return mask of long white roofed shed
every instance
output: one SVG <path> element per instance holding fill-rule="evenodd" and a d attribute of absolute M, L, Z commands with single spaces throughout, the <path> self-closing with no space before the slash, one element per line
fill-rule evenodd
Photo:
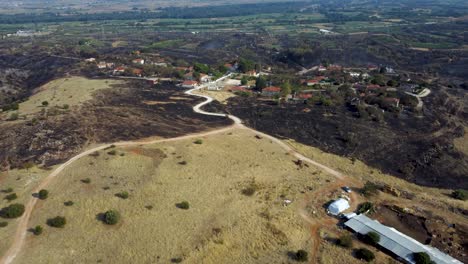
<path fill-rule="evenodd" d="M 437 249 L 423 244 L 391 227 L 388 227 L 380 223 L 376 220 L 373 220 L 362 214 L 360 214 L 345 222 L 345 226 L 360 234 L 364 235 L 372 231 L 378 233 L 380 237 L 379 245 L 397 256 L 407 263 L 415 263 L 413 257 L 413 253 L 422 252 L 426 252 L 431 258 L 434 261 L 438 264 L 463 264 L 462 262 L 442 252 Z"/>

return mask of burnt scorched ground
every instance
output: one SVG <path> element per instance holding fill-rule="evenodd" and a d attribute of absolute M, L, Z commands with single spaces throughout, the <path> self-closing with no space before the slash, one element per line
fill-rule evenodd
<path fill-rule="evenodd" d="M 392 113 L 385 113 L 385 122 L 378 122 L 356 117 L 345 107 L 335 107 L 315 106 L 300 104 L 295 105 L 287 104 L 276 105 L 272 102 L 237 97 L 230 99 L 228 107 L 229 112 L 242 118 L 247 125 L 253 128 L 278 137 L 291 138 L 301 143 L 317 147 L 324 151 L 361 160 L 370 165 L 386 172 L 416 183 L 422 185 L 447 188 L 468 188 L 466 177 L 468 170 L 467 157 L 453 148 L 453 139 L 463 133 L 459 126 L 448 121 L 443 116 L 439 116 L 429 113 L 424 118 L 404 117 L 394 117 Z"/>
<path fill-rule="evenodd" d="M 413 238 L 424 244 L 429 244 L 465 263 L 468 263 L 468 257 L 465 252 L 468 250 L 468 245 L 467 226 L 463 224 L 456 224 L 440 217 L 434 217 L 434 216 L 424 212 L 418 212 L 418 215 L 407 212 L 402 208 L 395 206 L 388 205 L 378 206 L 376 211 L 373 215 L 374 218 L 379 220 L 383 224 L 394 228 L 406 234 L 408 234 Z"/>
<path fill-rule="evenodd" d="M 49 81 L 54 78 L 61 76 L 73 69 L 73 65 L 77 62 L 74 60 L 57 57 L 53 57 L 45 54 L 39 55 L 17 55 L 5 54 L 0 56 L 0 106 L 24 99 L 31 95 L 32 90 Z"/>
<path fill-rule="evenodd" d="M 112 89 L 99 91 L 93 100 L 82 106 L 79 110 L 59 113 L 53 116 L 45 114 L 37 117 L 35 121 L 27 121 L 5 122 L 0 124 L 0 159 L 3 169 L 8 168 L 21 167 L 33 162 L 44 166 L 48 166 L 62 162 L 79 152 L 90 143 L 98 143 L 140 139 L 153 136 L 168 137 L 174 137 L 221 127 L 231 124 L 230 119 L 201 115 L 193 112 L 192 106 L 202 101 L 202 99 L 185 95 L 181 89 L 170 85 L 154 87 L 146 86 L 141 82 L 135 82 L 116 87 Z"/>

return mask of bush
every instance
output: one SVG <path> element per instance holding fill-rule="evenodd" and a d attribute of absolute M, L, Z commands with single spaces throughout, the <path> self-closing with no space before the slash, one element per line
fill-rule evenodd
<path fill-rule="evenodd" d="M 380 235 L 378 233 L 371 231 L 366 234 L 364 238 L 365 242 L 366 242 L 372 245 L 377 245 L 379 243 L 380 239 Z"/>
<path fill-rule="evenodd" d="M 67 201 L 63 203 L 65 204 L 63 205 L 67 206 L 71 206 L 75 203 L 72 201 Z"/>
<path fill-rule="evenodd" d="M 430 256 L 425 252 L 416 252 L 418 253 L 413 253 L 413 257 L 416 264 L 431 264 L 435 263 L 435 262 L 431 260 Z"/>
<path fill-rule="evenodd" d="M 91 180 L 90 178 L 84 178 L 86 179 L 82 179 L 81 182 L 84 183 L 88 184 L 92 181 Z"/>
<path fill-rule="evenodd" d="M 360 204 L 359 203 L 357 210 L 358 213 L 360 214 L 364 213 L 368 211 L 372 211 L 373 209 L 373 203 L 369 202 L 365 202 Z"/>
<path fill-rule="evenodd" d="M 459 200 L 463 200 L 464 201 L 468 199 L 468 192 L 467 190 L 459 189 L 452 192 L 452 197 Z"/>
<path fill-rule="evenodd" d="M 373 252 L 365 248 L 361 248 L 356 251 L 356 257 L 360 259 L 364 259 L 364 260 L 369 262 L 375 259 L 375 256 Z"/>
<path fill-rule="evenodd" d="M 245 187 L 242 191 L 242 194 L 248 196 L 252 196 L 256 191 L 257 190 L 253 187 L 251 186 L 246 188 Z"/>
<path fill-rule="evenodd" d="M 181 202 L 176 204 L 176 207 L 181 209 L 188 210 L 190 206 L 189 203 L 190 202 L 184 201 Z"/>
<path fill-rule="evenodd" d="M 47 220 L 47 225 L 52 226 L 50 227 L 63 228 L 65 226 L 66 222 L 66 218 L 61 216 L 56 216 L 58 217 L 51 218 Z"/>
<path fill-rule="evenodd" d="M 44 200 L 48 198 L 49 192 L 47 190 L 43 189 L 41 189 L 38 193 L 38 197 L 39 199 Z"/>
<path fill-rule="evenodd" d="M 202 144 L 203 143 L 202 139 L 198 139 L 194 141 L 194 144 Z"/>
<path fill-rule="evenodd" d="M 338 240 L 338 245 L 339 245 L 346 248 L 351 248 L 353 246 L 353 242 L 352 237 L 348 234 L 344 234 L 346 235 L 342 235 Z"/>
<path fill-rule="evenodd" d="M 8 226 L 8 222 L 0 222 L 0 228 Z"/>
<path fill-rule="evenodd" d="M 34 235 L 38 236 L 38 235 L 42 234 L 43 230 L 42 226 L 39 225 L 35 227 L 35 229 L 34 227 L 32 231 Z"/>
<path fill-rule="evenodd" d="M 364 186 L 362 190 L 361 189 L 362 194 L 366 196 L 367 197 L 378 194 L 379 188 L 376 184 L 369 181 L 367 181 Z"/>
<path fill-rule="evenodd" d="M 25 208 L 23 204 L 12 204 L 7 207 L 3 208 L 0 212 L 0 216 L 4 218 L 17 218 L 23 215 Z"/>
<path fill-rule="evenodd" d="M 8 189 L 4 189 L 3 192 L 5 193 L 9 193 L 13 192 L 13 188 L 6 188 Z"/>
<path fill-rule="evenodd" d="M 7 201 L 12 201 L 18 198 L 16 193 L 13 193 L 6 195 L 4 199 L 9 200 Z"/>
<path fill-rule="evenodd" d="M 120 219 L 120 215 L 118 211 L 114 210 L 109 210 L 104 213 L 103 219 L 104 223 L 108 224 L 109 225 L 114 225 L 118 223 Z"/>
<path fill-rule="evenodd" d="M 114 195 L 122 199 L 127 199 L 129 197 L 129 193 L 127 191 L 123 191 Z"/>
<path fill-rule="evenodd" d="M 295 260 L 302 262 L 306 262 L 308 259 L 308 253 L 304 250 L 298 250 L 295 255 Z"/>
<path fill-rule="evenodd" d="M 19 116 L 18 113 L 13 113 L 8 117 L 8 121 L 13 121 L 18 120 Z"/>
<path fill-rule="evenodd" d="M 112 150 L 106 153 L 109 155 L 116 155 L 117 153 L 117 151 L 116 150 Z"/>
<path fill-rule="evenodd" d="M 45 107 L 49 105 L 48 101 L 44 101 L 40 104 L 43 104 L 41 105 Z"/>

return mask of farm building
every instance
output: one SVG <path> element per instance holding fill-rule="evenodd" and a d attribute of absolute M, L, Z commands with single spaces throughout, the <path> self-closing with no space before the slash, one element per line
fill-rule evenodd
<path fill-rule="evenodd" d="M 377 232 L 380 236 L 380 240 L 378 243 L 379 246 L 392 254 L 405 263 L 415 263 L 413 257 L 413 253 L 426 252 L 436 264 L 461 264 L 463 263 L 442 252 L 435 248 L 423 244 L 393 228 L 384 225 L 375 220 L 369 218 L 363 214 L 361 214 L 353 217 L 344 224 L 346 227 L 361 235 L 365 235 L 370 232 Z"/>
<path fill-rule="evenodd" d="M 196 87 L 198 84 L 198 82 L 194 81 L 186 80 L 188 81 L 185 81 L 180 85 L 184 88 L 196 88 Z"/>
<path fill-rule="evenodd" d="M 328 207 L 328 213 L 332 214 L 333 215 L 337 215 L 344 211 L 350 207 L 349 202 L 345 199 L 341 198 L 331 203 Z"/>
<path fill-rule="evenodd" d="M 262 94 L 263 96 L 267 96 L 271 97 L 277 95 L 281 92 L 281 88 L 280 87 L 270 86 L 263 89 L 262 90 Z"/>

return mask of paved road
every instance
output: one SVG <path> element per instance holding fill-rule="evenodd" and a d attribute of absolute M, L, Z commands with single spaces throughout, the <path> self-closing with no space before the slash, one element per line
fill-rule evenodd
<path fill-rule="evenodd" d="M 214 99 L 208 96 L 194 93 L 196 91 L 205 87 L 203 84 L 202 86 L 186 91 L 185 94 L 206 98 L 204 102 L 200 103 L 193 107 L 194 111 L 201 114 L 213 116 L 227 117 L 234 121 L 233 125 L 220 129 L 207 132 L 192 134 L 175 138 L 154 140 L 150 141 L 128 141 L 111 143 L 99 146 L 85 151 L 73 157 L 55 169 L 52 173 L 45 177 L 37 187 L 32 192 L 37 193 L 38 191 L 47 187 L 51 181 L 58 177 L 61 172 L 70 165 L 81 158 L 86 156 L 94 152 L 110 147 L 111 145 L 120 146 L 144 145 L 182 140 L 222 133 L 235 128 L 246 129 L 271 140 L 279 145 L 285 150 L 295 157 L 303 161 L 318 167 L 323 170 L 340 179 L 344 177 L 341 173 L 304 156 L 296 151 L 284 142 L 274 137 L 247 127 L 242 124 L 242 120 L 236 116 L 217 113 L 208 112 L 201 110 L 201 107 L 212 102 Z M 22 248 L 25 242 L 28 230 L 29 222 L 32 212 L 37 202 L 37 198 L 31 198 L 26 205 L 24 214 L 17 221 L 19 221 L 16 232 L 11 245 L 5 254 L 0 260 L 0 264 L 8 264 L 12 263 Z M 222 79 L 230 77 L 225 75 Z"/>

